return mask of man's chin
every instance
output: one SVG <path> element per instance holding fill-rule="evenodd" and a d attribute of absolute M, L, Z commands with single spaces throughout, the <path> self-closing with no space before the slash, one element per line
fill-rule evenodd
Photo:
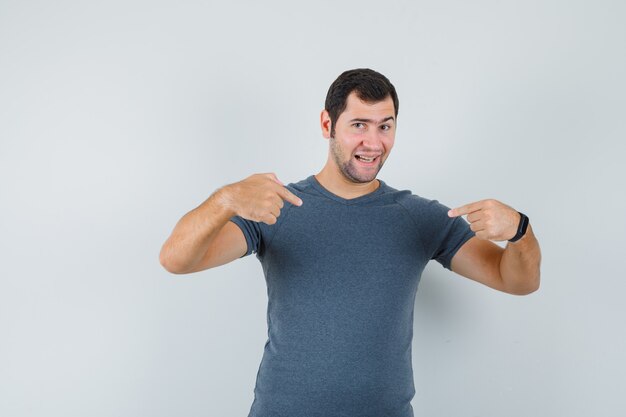
<path fill-rule="evenodd" d="M 380 169 L 380 168 L 370 174 L 364 174 L 361 172 L 344 172 L 344 177 L 345 177 L 352 182 L 357 183 L 369 183 L 375 180 Z"/>

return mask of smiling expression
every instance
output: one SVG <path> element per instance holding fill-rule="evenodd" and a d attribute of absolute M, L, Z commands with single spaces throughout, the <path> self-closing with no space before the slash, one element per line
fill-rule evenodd
<path fill-rule="evenodd" d="M 330 136 L 331 130 L 331 122 L 327 112 L 322 112 L 322 127 L 324 136 L 330 140 L 330 150 L 334 163 L 343 176 L 348 180 L 355 183 L 367 183 L 373 181 L 382 167 L 394 144 L 396 123 L 393 100 L 389 95 L 382 101 L 371 103 L 360 100 L 356 93 L 352 92 L 347 99 L 346 109 L 341 113 L 336 122 L 334 136 Z"/>

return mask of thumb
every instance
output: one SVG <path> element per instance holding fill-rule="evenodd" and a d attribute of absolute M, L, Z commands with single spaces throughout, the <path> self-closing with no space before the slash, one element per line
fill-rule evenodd
<path fill-rule="evenodd" d="M 275 173 L 269 173 L 268 175 L 270 178 L 271 179 L 276 182 L 282 186 L 284 186 L 284 185 L 277 177 Z"/>

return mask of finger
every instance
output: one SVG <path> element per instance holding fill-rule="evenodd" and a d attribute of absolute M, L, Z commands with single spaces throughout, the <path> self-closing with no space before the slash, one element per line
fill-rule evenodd
<path fill-rule="evenodd" d="M 471 223 L 482 220 L 483 215 L 482 217 L 482 211 L 476 211 L 467 215 L 467 221 Z"/>
<path fill-rule="evenodd" d="M 280 187 L 279 195 L 285 200 L 295 205 L 300 206 L 303 204 L 302 200 L 298 197 L 292 193 L 285 187 Z"/>
<path fill-rule="evenodd" d="M 273 196 L 272 200 L 276 206 L 278 206 L 279 209 L 282 209 L 284 206 L 284 200 L 277 194 Z"/>
<path fill-rule="evenodd" d="M 277 223 L 277 217 L 270 213 L 266 213 L 261 220 L 263 222 L 269 225 L 273 225 L 273 224 Z"/>
<path fill-rule="evenodd" d="M 485 225 L 484 222 L 480 221 L 478 221 L 470 224 L 470 229 L 475 232 L 479 232 L 484 230 L 485 229 Z"/>
<path fill-rule="evenodd" d="M 482 201 L 478 201 L 480 202 L 476 202 L 465 205 L 452 209 L 448 211 L 448 215 L 451 217 L 455 217 L 471 213 L 480 210 L 482 206 Z"/>
<path fill-rule="evenodd" d="M 271 215 L 272 215 L 277 218 L 279 217 L 281 210 L 279 206 L 277 205 L 272 205 L 269 209 Z"/>

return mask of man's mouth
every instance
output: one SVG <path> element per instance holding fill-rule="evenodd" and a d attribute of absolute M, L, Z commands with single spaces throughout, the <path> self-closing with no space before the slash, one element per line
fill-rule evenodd
<path fill-rule="evenodd" d="M 367 165 L 371 165 L 375 164 L 380 156 L 381 155 L 371 156 L 366 156 L 357 154 L 354 158 L 362 164 Z"/>

